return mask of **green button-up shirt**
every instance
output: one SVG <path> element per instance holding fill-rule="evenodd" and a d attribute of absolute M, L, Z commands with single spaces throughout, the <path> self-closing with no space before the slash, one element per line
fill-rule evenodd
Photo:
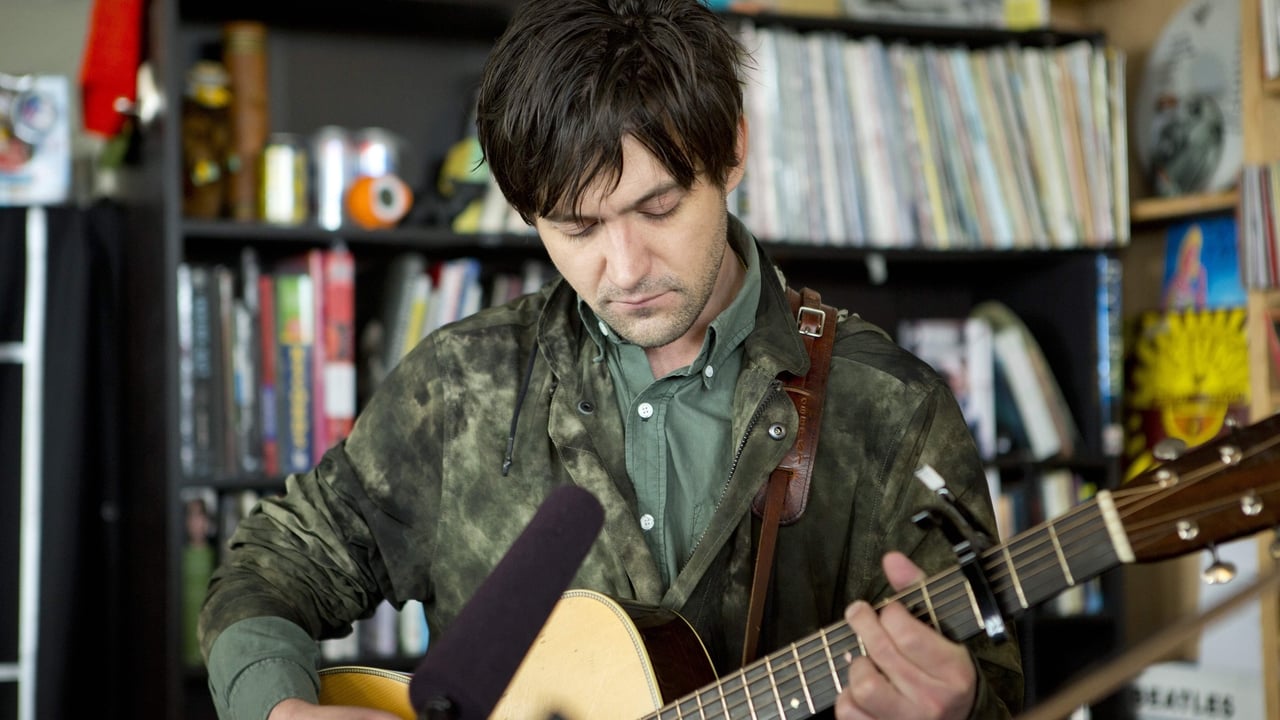
<path fill-rule="evenodd" d="M 760 270 L 750 251 L 725 260 L 743 262 L 746 270 L 744 282 L 733 302 L 712 321 L 698 356 L 688 365 L 655 380 L 644 349 L 623 339 L 596 316 L 581 299 L 578 306 L 587 330 L 599 347 L 613 379 L 625 431 L 626 468 L 637 495 L 640 516 L 638 520 L 667 587 L 687 561 L 704 532 L 728 480 L 733 448 L 731 428 L 734 389 L 743 358 L 743 342 L 753 329 L 760 291 Z"/>

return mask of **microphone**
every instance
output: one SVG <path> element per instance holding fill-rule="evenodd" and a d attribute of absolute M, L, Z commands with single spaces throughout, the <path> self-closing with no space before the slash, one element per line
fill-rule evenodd
<path fill-rule="evenodd" d="M 489 576 L 484 580 L 448 630 L 429 649 L 411 677 L 409 691 L 411 703 L 421 717 L 457 720 L 487 720 L 553 609 L 572 580 L 603 525 L 604 509 L 589 491 L 573 485 L 556 486 Z"/>

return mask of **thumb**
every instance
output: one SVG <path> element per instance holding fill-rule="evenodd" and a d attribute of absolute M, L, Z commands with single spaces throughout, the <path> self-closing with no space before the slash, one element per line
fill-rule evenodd
<path fill-rule="evenodd" d="M 901 591 L 925 579 L 925 573 L 904 554 L 897 551 L 889 551 L 882 559 L 882 566 L 887 578 L 895 591 Z"/>

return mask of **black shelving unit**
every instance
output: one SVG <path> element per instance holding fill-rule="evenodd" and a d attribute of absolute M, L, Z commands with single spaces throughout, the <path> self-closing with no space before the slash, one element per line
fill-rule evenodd
<path fill-rule="evenodd" d="M 401 176 L 417 189 L 434 177 L 434 166 L 460 135 L 485 56 L 510 15 L 515 1 L 366 0 L 356 9 L 346 2 L 316 0 L 301 11 L 282 4 L 239 0 L 157 0 L 151 4 L 151 56 L 170 109 L 142 135 L 126 185 L 131 226 L 126 279 L 129 328 L 127 476 L 133 487 L 127 508 L 130 606 L 131 667 L 147 680 L 131 696 L 130 718 L 213 717 L 202 672 L 185 671 L 180 661 L 181 489 L 196 482 L 182 476 L 178 455 L 177 267 L 181 262 L 235 262 L 242 247 L 253 246 L 266 260 L 343 240 L 358 258 L 358 287 L 377 287 L 393 254 L 414 249 L 435 258 L 470 255 L 497 266 L 545 256 L 536 237 L 521 235 L 460 235 L 443 228 L 407 227 L 386 231 L 345 231 L 184 219 L 181 215 L 181 152 L 178 109 L 188 65 L 215 52 L 223 21 L 253 18 L 268 23 L 272 128 L 306 135 L 323 125 L 386 127 L 406 140 Z M 1014 309 L 1041 343 L 1082 431 L 1083 448 L 1078 456 L 1062 462 L 1103 488 L 1118 484 L 1118 461 L 1103 454 L 1102 402 L 1097 381 L 1097 258 L 1113 250 L 940 251 L 824 247 L 777 241 L 768 247 L 794 284 L 815 287 L 829 303 L 850 309 L 892 332 L 900 319 L 925 316 L 960 317 L 983 300 L 998 299 Z M 1041 631 L 1042 627 L 1071 628 L 1076 620 L 1049 618 L 1033 612 L 1018 623 L 1028 654 L 1028 700 L 1043 696 L 1070 672 L 1119 643 L 1122 600 L 1118 581 L 1107 579 L 1107 613 L 1077 621 L 1101 643 L 1082 650 L 1072 642 L 1072 632 Z M 1101 38 L 1091 34 L 909 27 L 840 20 L 753 14 L 752 22 L 908 42 L 984 46 L 1014 43 L 1045 46 Z M 224 476 L 211 481 L 225 491 L 276 485 L 278 478 Z M 1013 474 L 1042 465 L 1005 457 L 994 465 Z M 374 313 L 361 290 L 357 297 L 357 324 Z"/>

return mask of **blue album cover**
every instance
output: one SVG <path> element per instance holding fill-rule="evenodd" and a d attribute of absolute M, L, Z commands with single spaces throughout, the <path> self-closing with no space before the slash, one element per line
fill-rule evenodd
<path fill-rule="evenodd" d="M 1176 223 L 1167 230 L 1166 257 L 1162 297 L 1164 310 L 1241 307 L 1246 304 L 1246 292 L 1242 282 L 1237 241 L 1237 224 L 1234 216 L 1227 215 L 1198 219 Z"/>

